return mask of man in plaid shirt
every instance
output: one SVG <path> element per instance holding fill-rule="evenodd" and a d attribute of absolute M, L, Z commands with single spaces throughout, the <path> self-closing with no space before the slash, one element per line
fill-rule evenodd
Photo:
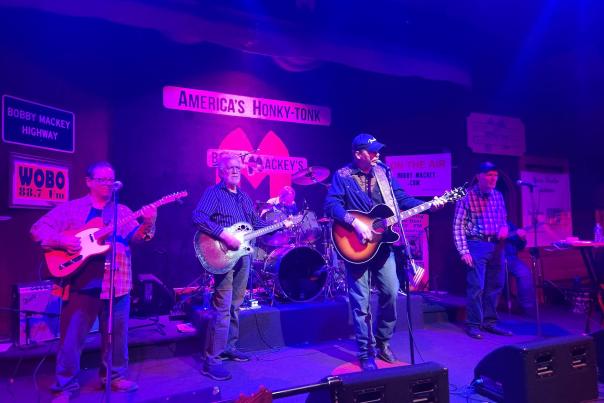
<path fill-rule="evenodd" d="M 481 329 L 495 334 L 510 336 L 511 332 L 497 325 L 497 301 L 503 287 L 504 281 L 501 259 L 505 239 L 508 235 L 507 214 L 504 200 L 502 194 L 495 189 L 498 178 L 497 166 L 490 162 L 485 162 L 480 165 L 476 185 L 469 189 L 467 197 L 457 202 L 453 226 L 455 245 L 467 269 L 467 311 L 466 332 L 471 338 L 482 339 Z"/>
<path fill-rule="evenodd" d="M 104 255 L 93 256 L 62 284 L 63 305 L 60 321 L 60 342 L 56 360 L 56 382 L 51 389 L 62 398 L 69 398 L 79 390 L 77 376 L 80 369 L 80 356 L 86 337 L 98 316 L 102 340 L 102 364 L 100 370 L 101 379 L 106 377 L 107 347 L 107 326 L 109 299 L 109 272 L 111 252 Z M 61 249 L 71 253 L 77 253 L 81 248 L 79 239 L 67 232 L 82 229 L 90 220 L 99 217 L 105 225 L 112 223 L 113 207 L 111 200 L 115 174 L 111 164 L 103 161 L 91 165 L 88 169 L 86 183 L 90 193 L 85 197 L 67 202 L 58 206 L 39 219 L 31 228 L 32 237 L 44 250 Z M 132 287 L 132 275 L 129 242 L 134 241 L 149 240 L 154 236 L 157 212 L 154 206 L 144 206 L 142 225 L 133 220 L 119 227 L 117 232 L 115 273 L 114 278 L 115 289 L 114 310 L 112 377 L 111 385 L 114 391 L 130 392 L 137 389 L 137 384 L 125 378 L 128 360 L 128 343 L 127 339 L 130 302 L 129 293 Z M 118 207 L 118 217 L 125 217 L 133 212 L 121 203 Z"/>

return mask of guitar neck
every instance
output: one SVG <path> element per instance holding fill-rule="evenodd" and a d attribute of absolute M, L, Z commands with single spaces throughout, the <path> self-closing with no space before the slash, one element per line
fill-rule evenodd
<path fill-rule="evenodd" d="M 401 211 L 400 217 L 402 221 L 410 217 L 421 213 L 431 208 L 432 206 L 432 201 L 429 201 L 422 204 L 402 212 Z M 387 219 L 387 225 L 390 226 L 394 224 L 398 221 L 395 215 Z"/>
<path fill-rule="evenodd" d="M 120 218 L 118 218 L 117 225 L 118 228 L 142 216 L 143 215 L 142 208 L 130 214 Z M 107 236 L 113 232 L 114 226 L 112 222 L 111 224 L 101 229 L 94 234 L 97 239 L 101 239 Z M 170 200 L 168 201 L 159 199 L 149 205 L 157 208 L 165 204 L 173 202 L 175 200 Z"/>
<path fill-rule="evenodd" d="M 284 223 L 282 222 L 278 222 L 280 223 L 273 224 L 263 228 L 251 232 L 244 235 L 244 239 L 248 241 L 267 234 L 277 230 L 283 227 Z"/>

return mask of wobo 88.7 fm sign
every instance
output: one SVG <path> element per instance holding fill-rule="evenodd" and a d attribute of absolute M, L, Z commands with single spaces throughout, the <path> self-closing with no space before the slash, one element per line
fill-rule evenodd
<path fill-rule="evenodd" d="M 11 175 L 12 179 L 11 190 L 11 207 L 52 207 L 69 199 L 69 168 L 59 164 L 16 155 L 11 155 Z"/>

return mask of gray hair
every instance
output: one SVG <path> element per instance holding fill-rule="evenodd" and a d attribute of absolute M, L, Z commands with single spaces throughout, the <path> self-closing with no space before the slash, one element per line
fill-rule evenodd
<path fill-rule="evenodd" d="M 240 157 L 237 155 L 233 153 L 229 152 L 223 152 L 219 154 L 217 161 L 216 166 L 218 170 L 222 170 L 225 169 L 229 161 L 234 160 L 240 161 Z"/>

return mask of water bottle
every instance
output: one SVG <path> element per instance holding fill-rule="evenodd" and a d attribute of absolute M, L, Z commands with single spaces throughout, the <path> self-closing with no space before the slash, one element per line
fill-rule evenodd
<path fill-rule="evenodd" d="M 602 227 L 600 223 L 596 223 L 594 229 L 594 242 L 604 242 L 604 238 L 603 231 Z"/>

